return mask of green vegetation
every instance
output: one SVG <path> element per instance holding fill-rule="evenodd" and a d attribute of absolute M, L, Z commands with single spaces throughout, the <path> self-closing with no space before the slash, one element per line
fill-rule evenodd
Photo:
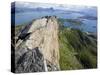
<path fill-rule="evenodd" d="M 16 31 L 20 31 L 21 29 L 24 25 L 19 25 L 15 27 Z"/>
<path fill-rule="evenodd" d="M 70 25 L 74 25 L 79 26 L 83 24 L 83 22 L 77 19 L 58 19 L 61 23 L 62 25 L 65 21 L 66 22 L 70 23 Z"/>
<path fill-rule="evenodd" d="M 17 25 L 15 28 L 15 34 L 16 36 L 25 25 Z"/>
<path fill-rule="evenodd" d="M 97 45 L 96 40 L 93 40 L 95 39 L 91 37 L 86 34 L 86 33 L 76 29 L 73 29 L 65 27 L 61 24 L 61 20 L 59 23 L 60 24 L 59 31 L 59 36 L 60 52 L 60 59 L 59 63 L 60 61 L 60 66 L 61 70 L 77 69 L 92 68 L 96 68 L 97 66 Z"/>

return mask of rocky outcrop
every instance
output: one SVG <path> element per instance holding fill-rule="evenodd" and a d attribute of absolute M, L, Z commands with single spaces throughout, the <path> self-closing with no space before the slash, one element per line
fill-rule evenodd
<path fill-rule="evenodd" d="M 23 73 L 28 72 L 36 72 L 41 71 L 39 72 L 45 71 L 44 66 L 43 59 L 44 61 L 43 56 L 39 51 L 38 48 L 39 47 L 32 49 L 34 50 L 27 49 L 27 51 L 21 55 L 18 59 L 16 63 L 16 72 L 18 73 L 20 73 L 25 72 Z M 23 50 L 24 50 L 24 49 L 23 48 Z"/>
<path fill-rule="evenodd" d="M 16 43 L 15 50 L 16 48 L 15 53 L 15 58 L 16 72 L 33 72 L 40 71 L 38 72 L 45 71 L 56 71 L 60 69 L 59 66 L 59 52 L 58 35 L 58 30 L 59 24 L 58 26 L 57 18 L 54 16 L 45 16 L 47 17 L 43 17 L 39 19 L 34 20 L 32 23 L 26 26 L 21 30 L 17 38 Z"/>

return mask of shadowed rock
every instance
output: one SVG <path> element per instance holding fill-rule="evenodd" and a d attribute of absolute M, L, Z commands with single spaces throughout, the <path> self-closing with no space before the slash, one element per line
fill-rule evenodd
<path fill-rule="evenodd" d="M 39 48 L 35 48 L 32 50 L 27 50 L 27 52 L 26 52 L 21 56 L 20 57 L 17 62 L 16 65 L 16 71 L 17 73 L 30 72 L 39 72 L 46 71 L 44 69 L 43 56 L 38 49 Z"/>

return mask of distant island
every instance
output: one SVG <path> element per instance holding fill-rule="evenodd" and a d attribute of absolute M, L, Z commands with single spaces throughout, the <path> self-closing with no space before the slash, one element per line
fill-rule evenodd
<path fill-rule="evenodd" d="M 93 20 L 97 20 L 97 17 L 91 16 L 87 16 L 89 15 L 80 17 L 78 18 L 82 19 L 86 19 Z"/>

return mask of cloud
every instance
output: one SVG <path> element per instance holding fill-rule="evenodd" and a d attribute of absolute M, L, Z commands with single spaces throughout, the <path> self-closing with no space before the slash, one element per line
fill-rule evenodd
<path fill-rule="evenodd" d="M 30 2 L 16 2 L 16 7 L 20 7 L 21 9 L 21 7 L 32 8 L 39 8 L 37 7 L 46 8 L 51 8 L 51 7 L 55 9 L 69 10 L 76 10 L 74 11 L 85 10 L 83 9 L 87 10 L 85 9 L 90 9 L 94 8 L 90 6 L 86 6 L 72 5 L 67 5 L 63 4 L 65 5 L 61 4 L 50 4 L 46 3 L 48 4 L 44 3 L 40 3 Z"/>

